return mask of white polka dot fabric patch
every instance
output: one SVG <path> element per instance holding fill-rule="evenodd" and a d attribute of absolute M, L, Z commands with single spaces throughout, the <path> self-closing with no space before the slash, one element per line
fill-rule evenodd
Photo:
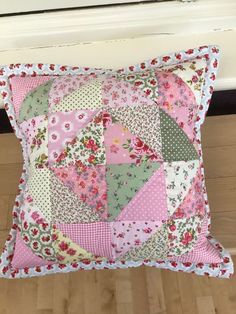
<path fill-rule="evenodd" d="M 93 80 L 77 89 L 64 97 L 57 105 L 53 107 L 52 112 L 65 111 L 67 111 L 79 109 L 79 110 L 84 109 L 93 109 L 102 107 L 102 94 L 101 90 L 102 84 L 101 80 Z"/>

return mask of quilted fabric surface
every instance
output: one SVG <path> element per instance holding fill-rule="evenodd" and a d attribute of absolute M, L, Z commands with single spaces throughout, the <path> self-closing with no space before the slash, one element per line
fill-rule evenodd
<path fill-rule="evenodd" d="M 209 103 L 218 62 L 218 47 L 202 47 L 169 55 L 116 71 L 48 65 L 12 65 L 2 68 L 2 92 L 10 119 L 17 135 L 22 142 L 24 157 L 24 168 L 14 214 L 13 227 L 2 256 L 0 265 L 1 275 L 8 278 L 29 276 L 77 269 L 110 268 L 137 266 L 141 264 L 228 278 L 232 273 L 232 262 L 228 254 L 209 234 L 210 217 L 205 188 L 200 137 L 200 126 L 204 119 Z"/>

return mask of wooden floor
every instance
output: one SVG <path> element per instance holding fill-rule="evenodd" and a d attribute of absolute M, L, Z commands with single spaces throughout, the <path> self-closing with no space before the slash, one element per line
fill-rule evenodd
<path fill-rule="evenodd" d="M 155 269 L 146 267 L 141 267 L 136 269 L 120 270 L 82 271 L 70 274 L 58 274 L 45 277 L 20 280 L 10 280 L 0 279 L 0 314 L 120 314 L 231 314 L 236 314 L 236 276 L 229 280 L 211 279 L 204 277 Z M 207 117 L 202 136 L 207 183 L 207 188 L 212 215 L 212 233 L 227 249 L 236 254 L 236 114 L 229 116 Z M 11 212 L 22 167 L 22 161 L 20 147 L 13 134 L 1 134 L 0 139 L 0 246 L 3 246 L 11 224 Z M 236 255 L 233 260 L 236 264 Z"/>

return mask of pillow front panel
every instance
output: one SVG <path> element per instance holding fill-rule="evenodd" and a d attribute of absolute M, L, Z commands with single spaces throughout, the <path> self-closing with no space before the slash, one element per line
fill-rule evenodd
<path fill-rule="evenodd" d="M 210 269 L 214 263 L 218 272 L 214 271 L 211 275 L 219 276 L 224 260 L 220 250 L 216 250 L 208 238 L 209 210 L 207 206 L 202 165 L 202 155 L 199 138 L 199 114 L 201 110 L 208 65 L 207 55 L 179 63 L 153 67 L 141 64 L 139 70 L 134 71 L 132 67 L 125 70 L 84 73 L 80 74 L 21 76 L 13 75 L 10 81 L 15 121 L 24 144 L 26 181 L 21 194 L 21 202 L 17 210 L 17 227 L 15 227 L 15 240 L 11 263 L 8 276 L 27 276 L 30 270 L 32 275 L 36 273 L 46 273 L 84 268 L 111 268 L 135 266 L 142 264 L 159 266 L 168 269 L 192 271 L 203 275 L 196 265 L 204 261 Z"/>

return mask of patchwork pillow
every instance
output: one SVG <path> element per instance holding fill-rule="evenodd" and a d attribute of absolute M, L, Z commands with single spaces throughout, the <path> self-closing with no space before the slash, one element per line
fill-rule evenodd
<path fill-rule="evenodd" d="M 233 274 L 232 260 L 223 247 L 209 234 L 210 216 L 205 186 L 200 135 L 200 127 L 204 120 L 209 105 L 218 66 L 219 48 L 215 46 L 205 46 L 199 48 L 173 53 L 119 70 L 111 70 L 84 68 L 51 64 L 16 64 L 0 67 L 0 84 L 6 110 L 16 135 L 22 144 L 24 160 L 23 170 L 13 212 L 13 225 L 0 259 L 0 276 L 8 278 L 28 277 L 59 272 L 66 272 L 82 269 L 111 269 L 133 267 L 144 265 L 178 271 L 193 272 L 197 274 L 228 278 Z"/>

